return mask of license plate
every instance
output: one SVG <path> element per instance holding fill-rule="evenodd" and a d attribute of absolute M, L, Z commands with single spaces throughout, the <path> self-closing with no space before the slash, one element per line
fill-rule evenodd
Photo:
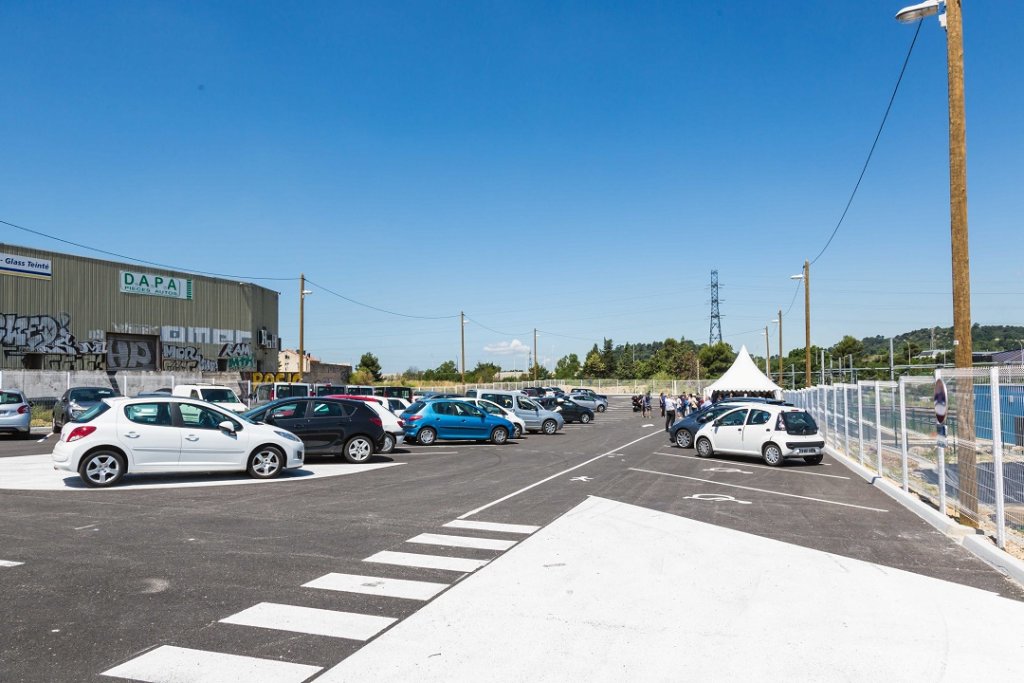
<path fill-rule="evenodd" d="M 796 451 L 799 453 L 804 453 L 813 454 L 817 452 L 817 449 L 813 448 L 801 448 Z"/>

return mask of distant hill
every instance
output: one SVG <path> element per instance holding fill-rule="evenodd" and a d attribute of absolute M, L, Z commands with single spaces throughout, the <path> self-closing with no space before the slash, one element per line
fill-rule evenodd
<path fill-rule="evenodd" d="M 1020 349 L 1024 338 L 1024 326 L 992 325 L 981 325 L 975 324 L 972 329 L 973 351 L 1003 351 Z M 897 335 L 893 338 L 895 347 L 905 346 L 908 341 L 919 350 L 939 349 L 952 350 L 952 327 L 936 327 L 919 329 Z M 876 355 L 889 354 L 889 337 L 875 336 L 861 339 L 865 355 Z"/>

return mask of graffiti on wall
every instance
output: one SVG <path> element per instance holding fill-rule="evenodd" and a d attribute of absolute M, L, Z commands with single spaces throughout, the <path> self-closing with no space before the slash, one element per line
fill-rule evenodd
<path fill-rule="evenodd" d="M 153 370 L 157 370 L 156 339 L 151 337 L 120 335 L 109 335 L 107 346 L 107 370 Z"/>
<path fill-rule="evenodd" d="M 75 356 L 86 354 L 102 354 L 106 352 L 105 341 L 93 339 L 88 341 L 78 342 L 70 330 L 70 315 L 63 313 L 55 316 L 43 314 L 27 315 L 0 313 L 0 345 L 7 354 L 18 354 L 33 353 Z"/>
<path fill-rule="evenodd" d="M 218 371 L 218 365 L 216 360 L 205 358 L 198 346 L 190 345 L 165 344 L 161 344 L 162 354 L 162 366 L 164 370 L 182 370 L 207 372 Z"/>
<path fill-rule="evenodd" d="M 271 372 L 253 372 L 251 382 L 255 384 L 278 382 L 289 382 L 293 383 L 302 382 L 303 374 L 298 372 L 293 373 L 283 372 L 279 372 L 275 373 Z"/>
<path fill-rule="evenodd" d="M 180 344 L 225 344 L 246 342 L 250 340 L 252 335 L 250 331 L 200 327 L 188 327 L 165 325 L 160 329 L 160 338 L 162 342 Z"/>
<path fill-rule="evenodd" d="M 229 343 L 222 345 L 219 354 L 219 358 L 226 360 L 225 369 L 229 371 L 243 371 L 255 369 L 255 361 L 250 342 L 240 342 L 238 343 Z"/>

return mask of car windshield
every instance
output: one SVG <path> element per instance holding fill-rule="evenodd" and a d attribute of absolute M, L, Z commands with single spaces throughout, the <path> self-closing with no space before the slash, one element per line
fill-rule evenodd
<path fill-rule="evenodd" d="M 117 395 L 112 389 L 102 388 L 85 388 L 83 389 L 76 389 L 72 390 L 69 396 L 69 400 L 80 403 L 93 402 L 97 402 L 104 398 L 109 398 Z"/>
<path fill-rule="evenodd" d="M 212 403 L 229 403 L 233 404 L 241 402 L 231 389 L 220 388 L 201 389 L 201 394 L 203 399 Z"/>
<path fill-rule="evenodd" d="M 108 410 L 111 407 L 106 403 L 101 401 L 90 407 L 76 417 L 74 417 L 69 421 L 76 423 L 85 423 L 89 422 Z"/>
<path fill-rule="evenodd" d="M 0 404 L 19 404 L 23 402 L 23 400 L 20 394 L 16 392 L 6 391 L 0 393 Z"/>

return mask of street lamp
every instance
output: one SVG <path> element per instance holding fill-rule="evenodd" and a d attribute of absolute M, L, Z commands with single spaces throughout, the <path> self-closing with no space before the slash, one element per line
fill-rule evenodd
<path fill-rule="evenodd" d="M 809 263 L 810 262 L 805 260 L 802 274 L 792 275 L 790 279 L 803 281 L 805 296 L 805 386 L 809 388 L 812 382 L 811 375 L 811 345 L 810 322 Z"/>
<path fill-rule="evenodd" d="M 971 328 L 970 285 L 967 210 L 965 110 L 964 101 L 963 47 L 961 0 L 927 0 L 918 4 L 903 8 L 895 15 L 898 22 L 909 23 L 939 13 L 941 5 L 945 7 L 945 14 L 939 15 L 939 23 L 946 28 L 949 125 L 951 247 L 952 263 L 953 335 L 955 367 L 959 369 L 973 367 Z M 957 448 L 961 521 L 977 525 L 977 485 L 974 419 L 974 398 L 968 381 L 968 390 L 958 393 L 958 426 L 961 438 Z"/>
<path fill-rule="evenodd" d="M 304 298 L 314 292 L 305 288 L 305 278 L 304 273 L 300 275 L 300 300 L 299 323 L 299 337 L 298 360 L 298 370 L 300 374 L 304 374 L 305 370 L 304 355 Z"/>

